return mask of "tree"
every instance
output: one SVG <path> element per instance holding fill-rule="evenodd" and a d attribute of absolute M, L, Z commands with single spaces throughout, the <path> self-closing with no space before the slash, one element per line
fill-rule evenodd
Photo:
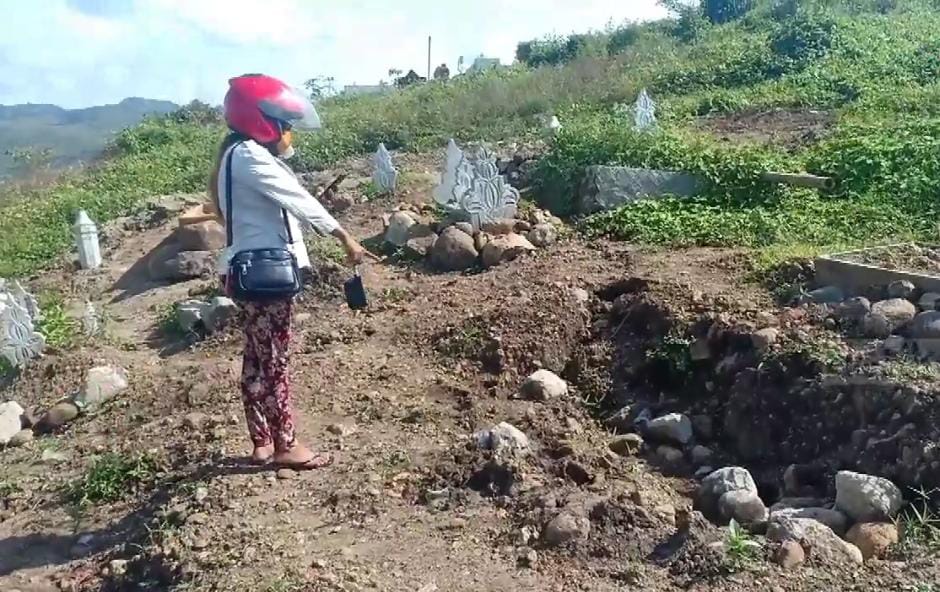
<path fill-rule="evenodd" d="M 402 75 L 403 71 L 403 70 L 396 68 L 391 68 L 388 70 L 388 74 L 390 78 L 390 79 L 395 80 Z"/>
<path fill-rule="evenodd" d="M 433 74 L 434 80 L 441 81 L 447 81 L 450 77 L 450 71 L 446 64 L 442 64 L 436 68 Z"/>
<path fill-rule="evenodd" d="M 305 82 L 304 86 L 308 91 L 311 99 L 316 100 L 330 96 L 335 94 L 335 77 L 319 76 L 310 79 Z"/>

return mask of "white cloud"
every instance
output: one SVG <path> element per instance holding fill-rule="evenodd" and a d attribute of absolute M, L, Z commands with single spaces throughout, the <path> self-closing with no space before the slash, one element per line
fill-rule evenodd
<path fill-rule="evenodd" d="M 388 68 L 413 69 L 423 74 L 426 67 L 428 34 L 433 37 L 432 68 L 443 62 L 456 72 L 458 56 L 465 56 L 468 63 L 481 52 L 511 62 L 517 42 L 550 33 L 564 34 L 602 28 L 609 21 L 652 18 L 664 14 L 654 0 L 608 1 L 516 0 L 510 7 L 498 0 L 446 4 L 435 0 L 401 0 L 396 3 L 377 0 L 144 0 L 104 3 L 51 0 L 30 3 L 2 0 L 6 34 L 0 38 L 0 54 L 4 63 L 4 79 L 0 89 L 0 103 L 52 102 L 72 107 L 116 101 L 134 95 L 185 102 L 193 98 L 220 102 L 230 77 L 254 70 L 280 76 L 297 86 L 315 75 L 333 76 L 338 86 L 355 82 L 366 85 L 387 77 Z M 91 5 L 102 9 L 87 11 Z"/>

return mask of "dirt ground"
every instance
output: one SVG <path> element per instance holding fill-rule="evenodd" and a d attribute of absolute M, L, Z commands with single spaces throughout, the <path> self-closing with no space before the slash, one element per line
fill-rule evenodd
<path fill-rule="evenodd" d="M 386 262 L 363 269 L 373 306 L 362 314 L 348 310 L 334 285 L 306 294 L 296 307 L 292 383 L 301 436 L 315 448 L 333 453 L 337 462 L 321 471 L 276 476 L 274 470 L 245 462 L 249 446 L 237 391 L 240 339 L 237 330 L 196 342 L 163 334 L 161 320 L 172 303 L 212 290 L 211 281 L 151 284 L 140 261 L 169 235 L 173 225 L 168 221 L 143 230 L 126 230 L 119 222 L 108 235 L 106 266 L 92 274 L 61 269 L 34 279 L 32 288 L 62 291 L 76 311 L 89 299 L 107 314 L 106 336 L 70 350 L 51 352 L 27 370 L 4 395 L 30 408 L 46 406 L 77 389 L 88 366 L 107 362 L 127 369 L 130 388 L 100 413 L 78 419 L 64 433 L 43 437 L 22 448 L 0 450 L 0 482 L 18 484 L 0 515 L 0 589 L 39 592 L 58 590 L 323 590 L 454 591 L 775 590 L 903 590 L 936 581 L 934 560 L 875 561 L 851 570 L 812 564 L 790 573 L 761 558 L 742 571 L 728 570 L 712 543 L 724 540 L 726 532 L 707 524 L 684 524 L 696 484 L 690 473 L 663 471 L 646 455 L 621 457 L 608 450 L 611 434 L 596 418 L 592 406 L 601 396 L 588 380 L 573 383 L 569 398 L 542 403 L 519 400 L 518 387 L 527 374 L 542 366 L 564 374 L 575 354 L 587 347 L 604 288 L 634 277 L 663 286 L 661 292 L 719 309 L 732 307 L 751 317 L 775 306 L 763 288 L 743 280 L 747 267 L 742 253 L 709 249 L 669 252 L 574 238 L 483 273 L 437 274 L 420 265 Z M 79 508 L 63 500 L 63 488 L 86 471 L 95 455 L 105 452 L 148 453 L 161 464 L 155 479 L 118 502 Z M 528 435 L 535 452 L 508 477 L 497 475 L 469 443 L 470 434 L 507 420 Z M 525 538 L 526 527 L 540 527 L 556 510 L 591 507 L 592 527 L 590 536 L 555 548 Z M 388 201 L 360 202 L 339 217 L 360 238 L 377 236 Z M 433 160 L 414 158 L 400 165 L 415 174 L 405 186 L 405 201 L 428 201 Z M 41 460 L 51 450 L 60 460 Z"/>
<path fill-rule="evenodd" d="M 817 142 L 825 137 L 835 121 L 834 114 L 822 111 L 777 109 L 770 111 L 747 111 L 703 117 L 699 121 L 699 127 L 728 142 L 743 142 L 774 145 L 792 150 Z"/>

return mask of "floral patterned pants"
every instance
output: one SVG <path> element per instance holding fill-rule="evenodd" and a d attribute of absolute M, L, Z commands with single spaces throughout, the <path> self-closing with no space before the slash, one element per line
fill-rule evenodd
<path fill-rule="evenodd" d="M 279 300 L 267 302 L 241 302 L 246 315 L 244 329 L 245 341 L 241 385 L 241 390 L 250 437 L 256 447 L 275 445 L 276 450 L 281 451 L 291 448 L 295 442 L 295 428 L 289 382 L 289 351 L 291 335 L 292 300 Z"/>

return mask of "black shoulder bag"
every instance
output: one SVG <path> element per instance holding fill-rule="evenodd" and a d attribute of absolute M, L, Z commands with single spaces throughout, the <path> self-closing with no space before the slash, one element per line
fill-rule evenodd
<path fill-rule="evenodd" d="M 288 248 L 271 248 L 242 251 L 232 257 L 229 264 L 227 280 L 229 295 L 234 299 L 246 301 L 259 301 L 289 299 L 298 294 L 302 287 L 298 265 L 295 256 Z M 227 246 L 231 249 L 233 237 L 232 160 L 237 143 L 229 152 L 226 162 L 226 181 L 225 185 Z M 282 208 L 282 213 L 289 243 L 294 244 L 287 212 Z"/>

